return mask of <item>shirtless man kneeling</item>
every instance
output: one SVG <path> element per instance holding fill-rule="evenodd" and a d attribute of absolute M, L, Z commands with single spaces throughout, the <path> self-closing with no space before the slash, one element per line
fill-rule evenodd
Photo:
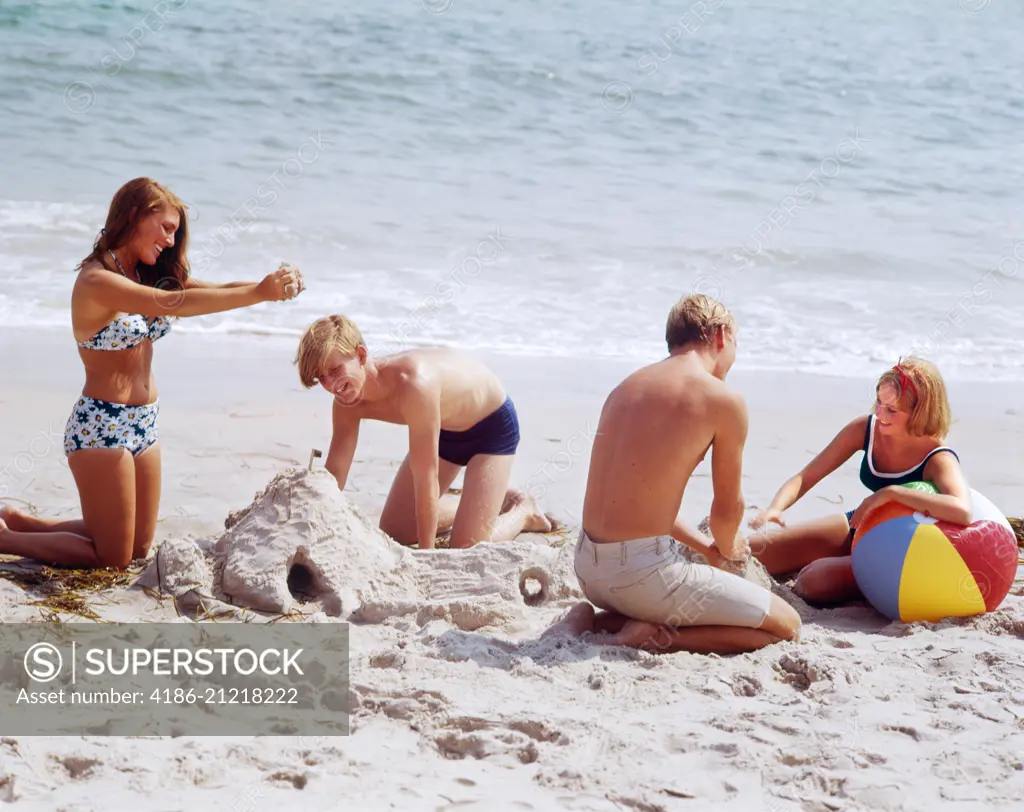
<path fill-rule="evenodd" d="M 344 490 L 356 448 L 360 421 L 368 419 L 409 426 L 409 451 L 396 475 L 380 518 L 380 529 L 400 543 L 432 550 L 437 534 L 451 530 L 450 547 L 467 548 L 481 541 L 508 541 L 522 532 L 550 532 L 553 526 L 532 497 L 507 487 L 520 436 L 516 409 L 497 376 L 476 359 L 448 349 L 419 349 L 371 358 L 357 325 L 341 314 L 320 318 L 308 327 L 300 341 L 296 359 L 302 384 L 309 389 L 319 383 L 334 396 L 332 415 L 333 434 L 325 466 Z M 447 492 L 462 467 L 466 468 L 461 498 Z"/>
<path fill-rule="evenodd" d="M 662 652 L 733 653 L 754 650 L 775 642 L 797 639 L 801 622 L 794 608 L 767 590 L 719 567 L 749 557 L 747 544 L 739 529 L 745 507 L 741 489 L 742 455 L 749 424 L 743 398 L 723 383 L 736 355 L 736 324 L 723 304 L 698 294 L 680 300 L 669 314 L 666 332 L 669 356 L 630 375 L 614 389 L 604 404 L 591 457 L 581 532 L 575 552 L 575 570 L 585 596 L 603 612 L 596 614 L 590 603 L 577 604 L 549 633 L 559 630 L 577 634 L 592 630 L 610 635 L 603 642 Z M 711 539 L 685 524 L 678 516 L 689 477 L 711 448 L 714 498 L 710 514 Z M 680 542 L 702 553 L 711 565 L 688 562 L 680 548 Z"/>

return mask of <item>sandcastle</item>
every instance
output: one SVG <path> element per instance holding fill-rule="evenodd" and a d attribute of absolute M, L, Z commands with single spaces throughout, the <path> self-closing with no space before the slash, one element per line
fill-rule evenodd
<path fill-rule="evenodd" d="M 482 544 L 468 550 L 419 551 L 397 544 L 338 490 L 335 478 L 322 469 L 312 471 L 290 470 L 277 475 L 249 506 L 228 516 L 225 533 L 213 540 L 171 539 L 163 543 L 143 581 L 174 597 L 180 613 L 195 618 L 230 616 L 244 621 L 310 610 L 341 620 L 378 623 L 392 617 L 413 616 L 420 624 L 442 618 L 465 630 L 509 622 L 534 606 L 581 597 L 572 567 L 570 544 L 557 548 L 527 537 L 500 544 Z"/>
<path fill-rule="evenodd" d="M 441 618 L 466 631 L 523 618 L 528 608 L 583 599 L 572 565 L 573 543 L 553 546 L 541 537 L 527 535 L 510 542 L 478 545 L 468 550 L 421 551 L 399 545 L 345 497 L 328 471 L 291 469 L 276 476 L 250 505 L 227 516 L 225 532 L 215 540 L 170 539 L 162 544 L 142 582 L 174 597 L 179 613 L 195 619 L 228 617 L 254 621 L 307 610 L 342 620 L 377 624 L 394 617 L 413 617 L 421 624 Z M 740 574 L 770 589 L 773 582 L 755 560 Z M 686 548 L 692 560 L 703 560 Z"/>

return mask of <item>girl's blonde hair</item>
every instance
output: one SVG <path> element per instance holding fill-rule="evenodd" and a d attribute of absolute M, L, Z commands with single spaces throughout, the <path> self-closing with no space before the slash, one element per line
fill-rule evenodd
<path fill-rule="evenodd" d="M 365 346 L 365 342 L 357 326 L 348 317 L 341 315 L 330 315 L 314 321 L 306 330 L 300 340 L 295 361 L 303 386 L 307 388 L 313 387 L 318 383 L 328 356 L 334 349 L 346 356 L 355 356 L 359 346 Z"/>
<path fill-rule="evenodd" d="M 876 403 L 878 394 L 883 385 L 890 385 L 897 391 L 900 405 L 910 413 L 907 428 L 908 433 L 913 436 L 929 436 L 944 439 L 948 433 L 952 418 L 945 383 L 935 364 L 925 359 L 913 357 L 901 358 L 895 366 L 881 375 L 876 384 Z"/>

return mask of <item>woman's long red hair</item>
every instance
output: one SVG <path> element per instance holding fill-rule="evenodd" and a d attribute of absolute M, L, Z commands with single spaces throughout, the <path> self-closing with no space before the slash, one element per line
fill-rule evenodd
<path fill-rule="evenodd" d="M 90 261 L 96 261 L 113 270 L 108 251 L 121 247 L 130 241 L 140 220 L 165 207 L 177 210 L 180 219 L 173 246 L 162 251 L 154 265 L 137 264 L 136 269 L 140 283 L 148 286 L 174 290 L 182 290 L 190 272 L 187 256 L 188 231 L 187 222 L 187 207 L 174 193 L 150 178 L 140 177 L 125 183 L 115 194 L 110 205 L 104 227 L 95 241 L 92 252 L 79 263 L 78 269 Z"/>

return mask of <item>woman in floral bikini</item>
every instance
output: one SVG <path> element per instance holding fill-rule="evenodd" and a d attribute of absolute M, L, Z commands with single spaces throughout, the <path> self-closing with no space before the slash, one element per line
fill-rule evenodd
<path fill-rule="evenodd" d="M 157 426 L 159 402 L 151 371 L 152 343 L 169 332 L 172 317 L 198 316 L 294 298 L 305 287 L 299 270 L 284 265 L 259 282 L 205 283 L 191 278 L 186 254 L 188 235 L 185 205 L 171 191 L 146 177 L 127 182 L 114 196 L 105 223 L 91 253 L 82 261 L 72 295 L 72 327 L 86 372 L 85 385 L 65 428 L 65 450 L 79 493 L 83 518 L 71 520 L 42 519 L 6 507 L 0 510 L 0 553 L 37 559 L 51 565 L 77 568 L 126 567 L 132 559 L 146 557 L 155 533 L 161 489 L 161 460 Z"/>

